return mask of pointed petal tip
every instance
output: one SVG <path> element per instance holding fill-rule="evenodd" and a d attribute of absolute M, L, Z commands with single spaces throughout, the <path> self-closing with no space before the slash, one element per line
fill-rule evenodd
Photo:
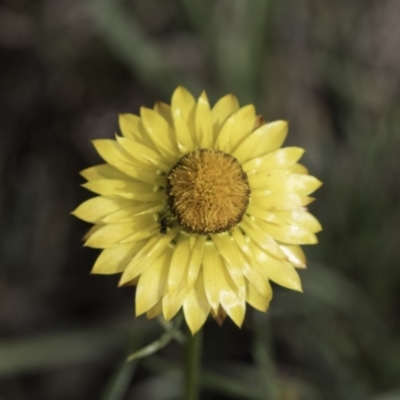
<path fill-rule="evenodd" d="M 232 320 L 239 329 L 241 329 L 243 325 L 244 321 L 244 317 L 243 319 L 237 321 L 232 319 Z"/>
<path fill-rule="evenodd" d="M 204 325 L 207 319 L 207 317 L 203 319 L 204 318 L 196 318 L 195 316 L 191 315 L 187 315 L 185 312 L 185 307 L 184 310 L 184 314 L 186 323 L 193 337 Z"/>
<path fill-rule="evenodd" d="M 200 102 L 200 100 L 204 100 L 208 102 L 208 98 L 207 94 L 205 90 L 203 90 L 200 95 L 198 99 Z"/>
<path fill-rule="evenodd" d="M 319 243 L 319 242 L 318 238 L 314 235 L 314 240 L 310 244 L 314 245 Z"/>
<path fill-rule="evenodd" d="M 99 271 L 95 268 L 92 268 L 91 272 L 90 270 L 90 275 L 104 275 L 104 273 Z"/>
<path fill-rule="evenodd" d="M 84 175 L 84 174 L 86 170 L 86 169 L 81 171 L 80 170 L 78 174 L 84 178 L 86 179 Z"/>
<path fill-rule="evenodd" d="M 135 304 L 135 318 L 136 318 L 146 313 L 148 310 L 141 309 L 138 307 L 138 303 L 136 301 Z"/>
<path fill-rule="evenodd" d="M 117 286 L 119 287 L 117 288 L 123 287 L 127 282 L 126 277 L 125 280 L 123 275 L 122 275 L 119 281 Z"/>
<path fill-rule="evenodd" d="M 303 293 L 303 289 L 301 283 L 298 283 L 300 284 L 292 287 L 291 288 L 291 289 L 300 293 Z"/>
<path fill-rule="evenodd" d="M 189 92 L 186 87 L 182 85 L 178 85 L 174 91 L 172 95 L 172 97 L 173 97 L 179 93 L 182 92 Z"/>
<path fill-rule="evenodd" d="M 192 336 L 193 336 L 202 328 L 200 327 L 195 327 L 188 323 L 187 324 L 187 325 L 189 329 Z"/>
<path fill-rule="evenodd" d="M 90 139 L 92 140 L 88 140 L 96 147 L 96 145 L 106 139 Z"/>
<path fill-rule="evenodd" d="M 288 130 L 289 124 L 290 123 L 286 120 L 276 120 L 272 121 L 267 121 L 267 123 L 271 124 L 282 125 L 282 129 Z"/>

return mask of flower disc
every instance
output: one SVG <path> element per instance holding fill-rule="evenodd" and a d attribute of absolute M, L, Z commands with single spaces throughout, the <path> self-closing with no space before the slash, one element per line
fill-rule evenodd
<path fill-rule="evenodd" d="M 249 202 L 250 189 L 247 177 L 237 160 L 230 155 L 218 150 L 208 149 L 198 149 L 183 156 L 168 174 L 166 190 L 169 206 L 173 215 L 186 232 L 205 235 L 213 233 L 225 232 L 240 222 Z"/>

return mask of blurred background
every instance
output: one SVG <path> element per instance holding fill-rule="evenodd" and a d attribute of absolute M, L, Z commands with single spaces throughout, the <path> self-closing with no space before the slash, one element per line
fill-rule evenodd
<path fill-rule="evenodd" d="M 101 162 L 90 144 L 91 139 L 114 137 L 118 113 L 137 113 L 141 105 L 152 106 L 155 100 L 169 101 L 173 88 L 182 83 L 197 96 L 204 87 L 212 102 L 230 91 L 237 95 L 241 104 L 254 103 L 267 120 L 285 119 L 291 122 L 288 144 L 307 148 L 304 162 L 324 184 L 310 208 L 323 224 L 319 245 L 307 247 L 308 269 L 300 272 L 304 285 L 304 295 L 276 287 L 269 313 L 249 312 L 240 331 L 228 320 L 221 329 L 209 320 L 204 331 L 202 394 L 204 399 L 331 400 L 400 400 L 400 92 L 400 1 L 394 0 L 2 0 L 0 10 L 0 400 L 130 400 L 173 400 L 182 398 L 181 347 L 173 342 L 154 356 L 126 366 L 122 364 L 128 350 L 148 344 L 163 332 L 157 322 L 133 318 L 134 288 L 117 288 L 118 276 L 89 276 L 90 269 L 99 251 L 83 248 L 81 239 L 89 226 L 68 214 L 91 194 L 80 187 L 79 170 Z"/>

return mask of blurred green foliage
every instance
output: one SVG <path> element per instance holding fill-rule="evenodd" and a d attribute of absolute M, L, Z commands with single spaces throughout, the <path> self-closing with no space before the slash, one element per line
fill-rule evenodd
<path fill-rule="evenodd" d="M 242 104 L 253 102 L 267 120 L 288 119 L 292 128 L 287 142 L 307 148 L 305 164 L 325 183 L 311 208 L 325 226 L 318 246 L 307 248 L 309 268 L 301 274 L 304 284 L 304 295 L 277 288 L 268 314 L 249 313 L 241 331 L 228 322 L 221 328 L 208 321 L 204 334 L 202 386 L 204 399 L 330 400 L 400 400 L 400 245 L 400 51 L 400 2 L 393 0 L 42 0 L 5 0 L 0 7 L 0 236 L 0 399 L 124 399 L 169 400 L 182 398 L 182 350 L 173 342 L 159 353 L 131 364 L 123 364 L 129 342 L 133 351 L 157 338 L 162 330 L 156 323 L 133 319 L 133 289 L 116 289 L 116 278 L 88 276 L 97 252 L 81 248 L 80 238 L 89 227 L 68 215 L 88 194 L 79 188 L 78 171 L 99 161 L 88 141 L 101 137 L 112 137 L 117 128 L 117 112 L 135 112 L 159 99 L 167 101 L 177 84 L 184 84 L 197 95 L 204 87 L 212 101 L 229 91 L 235 93 Z"/>

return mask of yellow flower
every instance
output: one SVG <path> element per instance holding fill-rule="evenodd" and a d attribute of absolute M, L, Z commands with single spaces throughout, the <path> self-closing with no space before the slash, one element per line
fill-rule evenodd
<path fill-rule="evenodd" d="M 122 136 L 116 136 L 116 140 L 94 140 L 94 146 L 106 163 L 86 169 L 80 173 L 89 181 L 82 186 L 100 195 L 81 204 L 72 214 L 94 224 L 86 236 L 86 246 L 103 249 L 91 273 L 102 274 L 121 273 L 120 285 L 136 285 L 136 315 L 146 314 L 149 319 L 161 314 L 168 321 L 182 308 L 192 334 L 200 329 L 210 313 L 221 324 L 227 314 L 240 328 L 245 316 L 246 302 L 258 310 L 266 312 L 272 296 L 271 281 L 288 288 L 301 291 L 301 283 L 295 268 L 305 268 L 305 257 L 300 245 L 317 243 L 315 233 L 321 230 L 320 224 L 305 208 L 313 199 L 307 196 L 321 185 L 298 161 L 305 150 L 297 147 L 280 148 L 287 134 L 287 123 L 283 121 L 266 123 L 256 113 L 253 104 L 240 108 L 237 99 L 232 95 L 223 96 L 212 109 L 204 91 L 197 101 L 184 87 L 178 87 L 172 97 L 171 106 L 158 102 L 153 109 L 141 108 L 139 116 L 128 114 L 121 115 L 119 120 Z"/>

